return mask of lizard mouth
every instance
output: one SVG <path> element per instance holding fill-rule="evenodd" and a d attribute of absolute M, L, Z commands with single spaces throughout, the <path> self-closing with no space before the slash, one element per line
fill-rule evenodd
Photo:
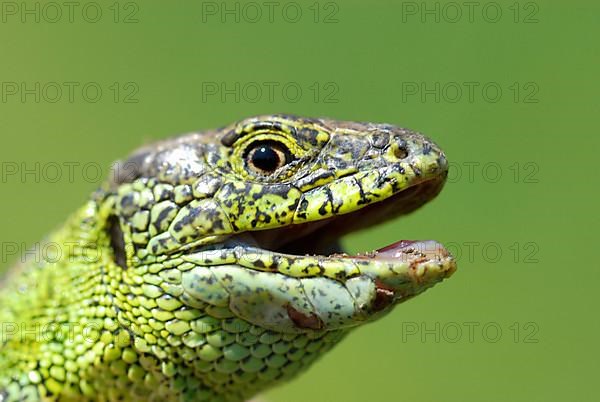
<path fill-rule="evenodd" d="M 236 255 L 229 260 L 233 265 L 223 265 L 219 262 L 209 262 L 200 255 L 188 254 L 185 260 L 214 266 L 200 266 L 184 274 L 184 288 L 204 302 L 226 304 L 237 316 L 262 327 L 282 332 L 333 330 L 355 326 L 373 320 L 390 311 L 393 306 L 415 296 L 451 275 L 457 269 L 454 259 L 442 245 L 432 240 L 420 241 L 399 240 L 377 250 L 353 255 L 344 254 L 336 244 L 339 236 L 357 229 L 372 225 L 389 218 L 410 212 L 437 195 L 443 185 L 443 178 L 436 178 L 417 183 L 383 200 L 350 213 L 314 222 L 274 229 L 243 233 L 229 239 L 221 250 L 212 255 L 219 261 L 227 260 L 227 256 Z"/>

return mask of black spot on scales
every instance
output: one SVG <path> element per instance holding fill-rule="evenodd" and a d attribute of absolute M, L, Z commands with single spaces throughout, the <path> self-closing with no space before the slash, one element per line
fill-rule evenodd
<path fill-rule="evenodd" d="M 336 271 L 335 278 L 341 280 L 345 279 L 346 275 L 343 271 L 338 271 L 337 273 Z"/>
<path fill-rule="evenodd" d="M 318 145 L 317 137 L 319 133 L 320 132 L 316 130 L 311 128 L 303 127 L 298 132 L 299 137 L 314 146 Z"/>
<path fill-rule="evenodd" d="M 127 209 L 128 207 L 135 206 L 134 197 L 133 193 L 131 193 L 123 196 L 120 201 L 120 205 L 123 210 Z"/>
<path fill-rule="evenodd" d="M 153 223 L 153 224 L 156 229 L 160 229 L 160 226 L 162 222 L 166 219 L 168 215 L 174 208 L 173 206 L 169 206 L 169 207 L 164 208 L 159 214 L 157 218 Z"/>
<path fill-rule="evenodd" d="M 430 143 L 425 142 L 423 146 L 423 147 L 422 151 L 423 155 L 427 155 L 431 152 L 432 148 Z"/>
<path fill-rule="evenodd" d="M 216 220 L 214 220 L 212 225 L 211 228 L 211 232 L 223 231 L 225 228 L 222 220 L 218 219 Z"/>
<path fill-rule="evenodd" d="M 325 202 L 320 206 L 318 211 L 321 216 L 326 216 L 328 213 L 326 209 L 327 205 L 331 205 L 333 210 L 333 204 L 332 199 L 333 201 L 333 196 L 331 192 L 329 187 L 324 187 L 324 191 L 326 192 L 327 196 L 327 201 Z"/>
<path fill-rule="evenodd" d="M 305 218 L 306 214 L 306 211 L 308 207 L 309 203 L 306 199 L 302 199 L 302 200 L 298 206 L 298 210 L 297 208 L 298 215 L 303 214 Z"/>

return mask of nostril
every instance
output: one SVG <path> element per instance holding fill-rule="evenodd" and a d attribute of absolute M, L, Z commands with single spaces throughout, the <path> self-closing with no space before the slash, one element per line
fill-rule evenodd
<path fill-rule="evenodd" d="M 401 144 L 398 144 L 393 147 L 393 153 L 396 158 L 401 159 L 405 159 L 408 155 L 408 150 L 405 145 Z"/>

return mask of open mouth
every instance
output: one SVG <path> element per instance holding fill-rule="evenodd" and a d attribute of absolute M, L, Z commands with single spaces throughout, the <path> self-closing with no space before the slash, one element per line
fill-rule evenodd
<path fill-rule="evenodd" d="M 382 248 L 353 255 L 345 254 L 339 246 L 339 237 L 345 234 L 411 212 L 437 195 L 443 186 L 444 178 L 433 178 L 415 184 L 379 202 L 375 202 L 353 212 L 316 221 L 277 228 L 246 232 L 230 237 L 214 254 L 199 252 L 185 255 L 182 259 L 199 265 L 184 274 L 183 283 L 188 293 L 207 303 L 226 306 L 239 317 L 262 327 L 282 332 L 333 330 L 355 326 L 374 319 L 391 310 L 393 306 L 417 295 L 451 275 L 456 269 L 455 261 L 441 244 L 430 240 L 420 241 L 398 240 Z"/>

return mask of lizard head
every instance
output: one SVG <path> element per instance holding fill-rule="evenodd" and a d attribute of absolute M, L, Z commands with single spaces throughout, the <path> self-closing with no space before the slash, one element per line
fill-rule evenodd
<path fill-rule="evenodd" d="M 282 378 L 295 373 L 340 339 L 347 329 L 375 319 L 452 274 L 456 267 L 453 257 L 436 241 L 399 241 L 377 250 L 356 255 L 343 254 L 338 241 L 343 234 L 413 211 L 437 195 L 445 182 L 449 164 L 438 146 L 419 133 L 385 124 L 347 122 L 282 115 L 269 115 L 246 119 L 218 130 L 188 134 L 141 148 L 125 161 L 115 164 L 113 176 L 102 195 L 105 204 L 109 200 L 106 229 L 121 280 L 119 301 L 124 323 L 131 322 L 140 350 L 164 355 L 172 345 L 179 345 L 178 360 L 200 361 L 200 370 L 221 373 L 224 390 L 236 381 L 235 372 Z M 144 310 L 139 323 L 128 304 L 128 295 L 136 295 L 136 304 Z"/>

